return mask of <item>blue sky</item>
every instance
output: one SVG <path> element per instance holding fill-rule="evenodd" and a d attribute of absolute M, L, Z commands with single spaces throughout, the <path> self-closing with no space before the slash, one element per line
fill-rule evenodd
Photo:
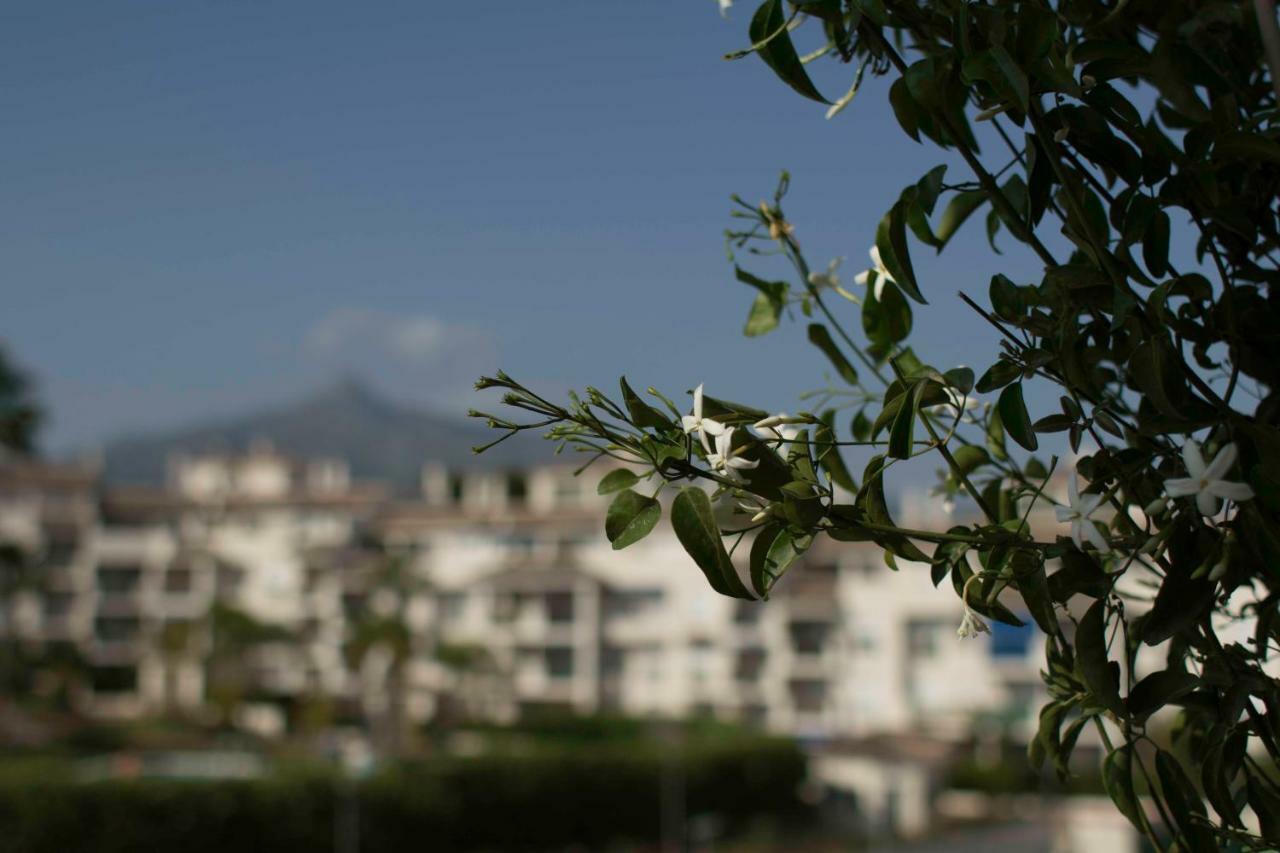
<path fill-rule="evenodd" d="M 403 401 L 459 413 L 478 402 L 468 390 L 476 375 L 500 367 L 554 393 L 589 383 L 612 387 L 619 373 L 677 395 L 703 380 L 711 393 L 773 408 L 795 408 L 797 392 L 820 384 L 825 363 L 794 324 L 756 341 L 740 337 L 752 293 L 733 280 L 722 243 L 730 192 L 762 199 L 783 167 L 794 175 L 787 211 L 816 263 L 844 254 L 847 275 L 863 266 L 876 223 L 901 189 L 944 158 L 900 134 L 876 80 L 836 120 L 784 87 L 754 57 L 727 63 L 722 54 L 745 45 L 750 6 L 739 3 L 723 21 L 713 0 L 357 4 L 237 0 L 10 4 L 0 15 L 0 106 L 6 122 L 0 141 L 1 338 L 35 377 L 52 417 L 44 444 L 56 448 L 89 447 L 117 433 L 155 429 L 301 396 L 351 372 Z M 938 260 L 919 248 L 916 265 L 931 305 L 917 309 L 917 349 L 940 367 L 988 364 L 995 343 L 955 293 L 985 293 L 989 276 L 1001 268 L 1037 278 L 1036 265 L 1023 255 L 992 256 L 977 221 Z M 852 69 L 828 62 L 815 76 L 831 98 L 845 91 Z"/>

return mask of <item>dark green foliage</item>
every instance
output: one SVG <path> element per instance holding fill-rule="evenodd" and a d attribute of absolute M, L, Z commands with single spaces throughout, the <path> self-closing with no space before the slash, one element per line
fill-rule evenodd
<path fill-rule="evenodd" d="M 322 852 L 335 850 L 335 814 L 353 809 L 358 813 L 360 852 L 373 853 L 413 850 L 547 850 L 579 845 L 595 849 L 626 841 L 652 842 L 658 838 L 663 773 L 683 773 L 689 814 L 715 813 L 725 820 L 728 832 L 741 831 L 761 815 L 787 821 L 805 814 L 795 795 L 806 769 L 803 756 L 795 746 L 783 740 L 722 734 L 690 737 L 681 753 L 648 739 L 627 738 L 544 747 L 531 753 L 462 759 L 440 756 L 428 762 L 405 764 L 358 782 L 345 782 L 327 773 L 295 773 L 254 781 L 217 782 L 145 780 L 78 783 L 63 775 L 4 774 L 0 782 L 0 850 L 27 853 L 133 853 L 140 850 L 210 853 L 299 850 Z"/>
<path fill-rule="evenodd" d="M 713 517 L 710 501 L 681 539 L 716 589 L 738 596 L 724 544 L 755 532 L 751 580 L 762 596 L 798 546 L 818 535 L 879 544 L 889 565 L 925 563 L 935 585 L 949 577 L 966 610 L 961 634 L 975 631 L 976 615 L 1017 623 L 1008 601 L 1015 595 L 1046 636 L 1046 703 L 1030 758 L 1065 775 L 1081 732 L 1108 721 L 1103 780 L 1114 803 L 1155 846 L 1176 832 L 1183 849 L 1280 844 L 1280 786 L 1245 757 L 1244 746 L 1280 766 L 1280 683 L 1266 664 L 1280 641 L 1280 269 L 1280 60 L 1264 57 L 1264 33 L 1280 41 L 1280 27 L 1259 4 L 1218 0 L 1007 0 L 866 0 L 796 4 L 791 28 L 780 0 L 765 0 L 751 22 L 753 49 L 786 85 L 821 100 L 793 49 L 792 30 L 820 26 L 828 47 L 810 56 L 847 64 L 855 89 L 865 73 L 888 78 L 884 91 L 905 137 L 954 154 L 952 167 L 907 177 L 898 196 L 883 199 L 866 289 L 852 294 L 828 275 L 818 278 L 781 206 L 791 179 L 785 172 L 770 202 L 738 205 L 727 241 L 738 279 L 759 291 L 748 332 L 772 331 L 791 303 L 814 321 L 808 332 L 843 380 L 824 389 L 821 407 L 844 403 L 854 414 L 843 435 L 835 412 L 794 420 L 803 429 L 784 456 L 773 441 L 744 435 L 765 414 L 742 406 L 711 407 L 759 467 L 734 480 L 701 467 L 711 459 L 695 442 L 661 473 L 670 480 L 712 476 L 723 512 Z M 939 252 L 958 236 L 961 224 L 985 204 L 988 241 L 1035 256 L 1038 281 L 996 274 L 979 300 L 943 281 L 924 281 L 912 260 L 915 242 Z M 908 347 L 914 310 L 956 310 L 957 297 L 990 327 L 1000 355 L 965 372 L 933 368 Z M 972 501 L 974 518 L 943 531 L 899 528 L 884 496 L 896 464 L 927 453 L 945 463 L 936 491 Z M 573 424 L 553 436 L 575 444 L 598 438 L 643 457 L 654 439 L 602 428 L 593 413 L 535 406 L 517 385 L 516 406 Z M 854 502 L 836 503 L 835 487 L 853 479 L 822 459 L 841 442 L 873 446 Z M 1146 727 L 1162 711 L 1175 717 L 1178 760 L 1152 750 Z M 792 280 L 765 280 L 741 268 L 738 258 L 775 258 L 790 265 Z M 1164 837 L 1137 806 L 1135 779 L 1172 815 Z M 861 340 L 825 299 L 832 291 L 861 304 Z M 1262 838 L 1244 833 L 1238 815 L 1246 799 L 1260 818 Z M 1158 645 L 1165 664 L 1153 673 L 1137 652 Z M 1068 506 L 1052 476 L 1059 471 L 1078 489 Z M 1059 536 L 1044 532 L 1055 505 L 1064 520 Z"/>

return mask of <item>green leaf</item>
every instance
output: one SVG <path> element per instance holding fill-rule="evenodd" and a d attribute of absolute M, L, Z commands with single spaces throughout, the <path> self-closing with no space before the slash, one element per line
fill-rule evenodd
<path fill-rule="evenodd" d="M 949 385 L 951 387 L 963 394 L 967 395 L 973 391 L 975 378 L 972 370 L 967 367 L 958 367 L 945 372 L 944 377 Z"/>
<path fill-rule="evenodd" d="M 1145 831 L 1138 799 L 1133 785 L 1132 770 L 1131 745 L 1125 745 L 1110 752 L 1103 761 L 1102 772 L 1104 787 L 1119 811 L 1140 831 Z"/>
<path fill-rule="evenodd" d="M 917 142 L 920 142 L 918 108 L 911 96 L 903 79 L 899 78 L 890 86 L 889 98 L 896 117 L 904 132 Z"/>
<path fill-rule="evenodd" d="M 991 461 L 988 452 L 983 448 L 972 445 L 961 445 L 952 452 L 953 457 L 961 474 L 967 476 L 979 467 Z"/>
<path fill-rule="evenodd" d="M 1125 707 L 1119 695 L 1119 667 L 1108 659 L 1106 647 L 1105 624 L 1105 598 L 1094 602 L 1079 622 L 1075 636 L 1077 663 L 1084 681 L 1099 704 L 1122 718 L 1125 713 Z"/>
<path fill-rule="evenodd" d="M 1000 318 L 1013 322 L 1021 319 L 1024 313 L 1023 301 L 1019 288 L 1003 274 L 998 274 L 992 277 L 989 287 L 989 297 L 993 310 Z"/>
<path fill-rule="evenodd" d="M 1022 368 L 1013 362 L 1001 359 L 992 365 L 979 379 L 975 389 L 980 393 L 988 393 L 1008 385 L 1022 375 Z"/>
<path fill-rule="evenodd" d="M 639 477 L 632 471 L 620 468 L 610 472 L 603 477 L 598 486 L 597 491 L 598 495 L 604 495 L 630 488 L 639 481 Z"/>
<path fill-rule="evenodd" d="M 619 493 L 610 506 L 606 516 L 605 528 L 607 537 L 612 544 L 614 550 L 620 550 L 640 540 L 650 533 L 661 516 L 661 508 L 658 501 L 628 489 Z"/>
<path fill-rule="evenodd" d="M 1168 260 L 1171 222 L 1168 214 L 1163 211 L 1156 211 L 1152 220 L 1143 235 L 1143 258 L 1146 265 L 1151 274 L 1158 277 L 1165 275 L 1168 270 Z"/>
<path fill-rule="evenodd" d="M 939 251 L 959 229 L 972 213 L 976 211 L 987 199 L 985 191 L 981 190 L 973 190 L 956 193 L 944 209 L 937 227 L 934 231 L 934 235 L 939 244 Z"/>
<path fill-rule="evenodd" d="M 744 328 L 744 336 L 753 337 L 763 335 L 775 329 L 778 325 L 782 304 L 763 293 L 756 296 L 752 304 L 747 321 Z"/>
<path fill-rule="evenodd" d="M 650 406 L 641 399 L 628 384 L 625 377 L 620 377 L 620 387 L 624 402 L 634 424 L 640 428 L 670 429 L 673 425 L 672 421 L 656 409 Z"/>
<path fill-rule="evenodd" d="M 877 229 L 876 238 L 876 245 L 882 260 L 895 282 L 905 293 L 922 304 L 927 304 L 918 287 L 911 262 L 906 238 L 905 213 L 903 204 L 899 200 L 882 219 Z"/>
<path fill-rule="evenodd" d="M 1175 670 L 1163 670 L 1149 674 L 1134 686 L 1126 700 L 1126 705 L 1136 721 L 1141 722 L 1154 712 L 1196 689 L 1200 684 L 1200 679 L 1196 676 L 1186 672 Z"/>
<path fill-rule="evenodd" d="M 1216 142 L 1214 148 L 1214 159 L 1228 158 L 1240 160 L 1250 164 L 1268 162 L 1274 165 L 1280 165 L 1280 144 L 1257 133 L 1235 132 L 1224 135 Z"/>
<path fill-rule="evenodd" d="M 1033 424 L 1033 428 L 1036 433 L 1050 433 L 1066 431 L 1072 427 L 1076 422 L 1076 418 L 1065 415 L 1054 414 L 1045 417 L 1038 420 Z"/>
<path fill-rule="evenodd" d="M 1174 820 L 1187 842 L 1186 850 L 1211 850 L 1216 848 L 1212 835 L 1202 822 L 1207 816 L 1199 794 L 1176 758 L 1161 748 L 1156 754 L 1155 762 L 1162 793 Z"/>
<path fill-rule="evenodd" d="M 1021 549 L 1014 552 L 1010 559 L 1010 565 L 1020 593 L 1038 627 L 1047 634 L 1053 635 L 1059 632 L 1057 615 L 1049 594 L 1043 558 L 1035 552 Z"/>
<path fill-rule="evenodd" d="M 811 342 L 824 353 L 840 375 L 848 384 L 858 385 L 858 376 L 856 371 L 837 346 L 825 326 L 819 323 L 813 323 L 808 326 L 808 337 Z"/>
<path fill-rule="evenodd" d="M 943 181 L 947 167 L 945 163 L 932 169 L 918 181 L 915 186 L 916 192 L 915 201 L 926 214 L 932 214 L 943 185 Z"/>
<path fill-rule="evenodd" d="M 1023 399 L 1022 382 L 1016 382 L 1006 387 L 1001 393 L 997 403 L 997 409 L 1007 434 L 1025 449 L 1033 451 L 1037 449 L 1038 442 Z"/>
<path fill-rule="evenodd" d="M 1014 96 L 1018 107 L 1024 114 L 1029 110 L 1030 92 L 1028 81 L 1026 75 L 1002 45 L 995 45 L 990 49 L 990 53 Z"/>
<path fill-rule="evenodd" d="M 1167 553 L 1171 556 L 1173 563 L 1171 570 L 1167 572 L 1142 628 L 1142 639 L 1145 644 L 1155 646 L 1192 627 L 1212 604 L 1216 585 L 1203 577 L 1191 577 L 1203 558 L 1206 543 L 1198 537 L 1195 530 L 1180 524 L 1168 541 Z"/>
<path fill-rule="evenodd" d="M 879 299 L 875 298 L 874 287 L 869 287 L 863 300 L 862 321 L 864 332 L 872 343 L 886 347 L 906 339 L 909 335 L 912 328 L 912 313 L 909 304 L 895 285 L 891 282 L 884 282 Z"/>
<path fill-rule="evenodd" d="M 780 79 L 801 95 L 824 104 L 830 103 L 818 91 L 808 75 L 796 51 L 786 28 L 787 20 L 784 16 L 782 0 L 765 0 L 755 13 L 749 27 L 749 37 L 756 48 L 756 52 Z"/>
<path fill-rule="evenodd" d="M 689 486 L 682 489 L 672 503 L 671 514 L 672 525 L 678 539 L 686 551 L 703 572 L 714 590 L 724 595 L 747 599 L 754 599 L 739 577 L 724 547 L 708 496 L 697 486 Z"/>
<path fill-rule="evenodd" d="M 901 396 L 902 402 L 891 426 L 888 447 L 888 455 L 893 458 L 905 459 L 910 458 L 914 441 L 914 429 L 917 413 L 920 407 L 923 395 L 928 386 L 935 383 L 927 379 L 919 379 Z"/>
<path fill-rule="evenodd" d="M 774 584 L 804 552 L 812 541 L 811 536 L 795 537 L 785 526 L 773 524 L 762 529 L 753 543 L 750 558 L 750 570 L 752 585 L 760 598 L 767 598 Z"/>

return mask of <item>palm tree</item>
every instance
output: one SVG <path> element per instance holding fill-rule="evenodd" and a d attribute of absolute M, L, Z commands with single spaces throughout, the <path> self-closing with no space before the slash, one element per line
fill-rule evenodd
<path fill-rule="evenodd" d="M 399 755 L 404 746 L 407 727 L 406 701 L 408 692 L 407 671 L 414 652 L 415 638 L 406 613 L 413 594 L 423 588 L 423 582 L 414 576 L 407 559 L 401 556 L 386 556 L 376 565 L 369 580 L 367 603 L 352 626 L 345 650 L 349 666 L 356 671 L 364 670 L 379 683 L 374 695 L 385 696 L 385 705 L 380 709 L 369 709 L 368 692 L 365 698 L 366 711 L 370 716 L 375 742 L 386 755 Z"/>
<path fill-rule="evenodd" d="M 248 665 L 251 652 L 268 643 L 289 642 L 295 639 L 292 633 L 284 628 L 260 622 L 248 613 L 220 601 L 215 601 L 206 618 L 210 641 L 210 649 L 207 661 L 206 694 L 218 712 L 220 725 L 232 726 L 235 712 L 252 688 L 252 674 Z"/>

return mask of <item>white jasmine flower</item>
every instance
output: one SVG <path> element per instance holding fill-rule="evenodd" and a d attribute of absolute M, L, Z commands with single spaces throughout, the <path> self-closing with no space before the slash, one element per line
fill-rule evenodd
<path fill-rule="evenodd" d="M 788 448 L 802 430 L 796 424 L 806 422 L 805 419 L 793 417 L 784 412 L 776 415 L 768 417 L 753 424 L 754 428 L 759 431 L 765 440 L 774 443 L 775 448 L 779 454 L 785 456 L 784 448 Z"/>
<path fill-rule="evenodd" d="M 975 638 L 982 633 L 990 633 L 990 627 L 975 612 L 970 609 L 966 605 L 961 623 L 957 631 L 957 636 L 961 639 L 968 639 Z"/>
<path fill-rule="evenodd" d="M 1199 445 L 1189 437 L 1182 446 L 1182 455 L 1189 477 L 1165 480 L 1166 493 L 1171 497 L 1195 496 L 1195 504 L 1202 515 L 1209 516 L 1216 515 L 1219 509 L 1218 498 L 1241 502 L 1255 497 L 1252 489 L 1245 483 L 1222 480 L 1234 464 L 1238 450 L 1233 442 L 1223 446 L 1209 464 L 1205 464 Z"/>
<path fill-rule="evenodd" d="M 948 496 L 943 499 L 941 506 L 943 513 L 948 516 L 951 516 L 954 512 L 956 504 L 953 498 Z"/>
<path fill-rule="evenodd" d="M 727 18 L 727 13 L 733 4 L 733 0 L 718 0 L 720 14 L 722 18 Z"/>
<path fill-rule="evenodd" d="M 1068 483 L 1069 507 L 1055 507 L 1055 514 L 1059 522 L 1071 524 L 1071 537 L 1079 550 L 1084 550 L 1084 539 L 1093 544 L 1100 553 L 1109 552 L 1109 545 L 1088 517 L 1096 510 L 1102 501 L 1102 495 L 1080 496 L 1077 479 L 1074 475 Z"/>
<path fill-rule="evenodd" d="M 827 289 L 833 290 L 848 300 L 857 302 L 857 298 L 841 286 L 837 270 L 845 258 L 837 257 L 830 261 L 826 272 L 810 272 L 808 276 L 809 283 L 814 287 L 815 291 L 820 292 Z"/>
<path fill-rule="evenodd" d="M 759 462 L 747 460 L 736 455 L 736 451 L 731 449 L 732 435 L 735 430 L 731 427 L 726 427 L 719 434 L 715 435 L 715 450 L 709 454 L 707 460 L 713 471 L 735 479 L 739 470 L 756 468 Z"/>
<path fill-rule="evenodd" d="M 748 495 L 749 501 L 739 501 L 736 506 L 745 513 L 751 514 L 751 523 L 757 523 L 764 520 L 774 514 L 774 510 L 773 505 L 761 498 L 754 495 Z"/>
<path fill-rule="evenodd" d="M 703 403 L 703 384 L 699 384 L 694 391 L 693 411 L 691 415 L 682 416 L 681 420 L 684 433 L 687 435 L 697 431 L 707 453 L 713 452 L 706 437 L 708 433 L 713 436 L 720 436 L 727 428 L 722 424 L 710 418 L 702 417 Z"/>
<path fill-rule="evenodd" d="M 874 246 L 870 249 L 869 255 L 874 265 L 872 269 L 864 271 L 855 276 L 854 282 L 863 285 L 867 285 L 871 275 L 876 275 L 873 292 L 877 301 L 881 300 L 885 282 L 896 282 L 883 263 L 878 247 Z"/>

